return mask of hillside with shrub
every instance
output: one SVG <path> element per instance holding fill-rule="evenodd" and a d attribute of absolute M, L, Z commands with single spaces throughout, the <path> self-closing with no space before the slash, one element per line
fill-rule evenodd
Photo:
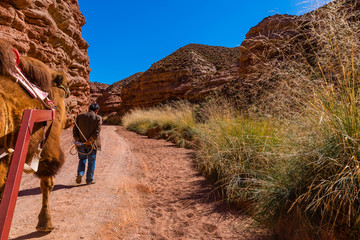
<path fill-rule="evenodd" d="M 232 90 L 232 95 L 216 95 L 203 102 L 194 104 L 188 101 L 176 102 L 146 109 L 134 109 L 123 116 L 123 123 L 128 129 L 154 137 L 165 138 L 182 146 L 196 149 L 196 163 L 199 170 L 219 188 L 223 190 L 225 200 L 235 203 L 260 223 L 270 228 L 282 239 L 296 240 L 313 239 L 360 239 L 359 225 L 360 205 L 359 197 L 360 175 L 359 167 L 360 149 L 360 76 L 359 71 L 360 67 L 359 2 L 341 0 L 332 2 L 324 7 L 290 21 L 291 16 L 273 16 L 258 25 L 273 26 L 274 31 L 263 31 L 269 34 L 261 36 L 252 35 L 241 46 L 242 53 L 239 65 L 239 78 L 235 79 L 232 86 L 224 89 L 224 94 Z"/>

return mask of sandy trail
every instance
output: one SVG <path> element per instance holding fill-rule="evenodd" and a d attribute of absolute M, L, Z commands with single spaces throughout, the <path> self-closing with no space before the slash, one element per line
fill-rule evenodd
<path fill-rule="evenodd" d="M 36 232 L 37 216 L 41 207 L 41 191 L 39 187 L 39 180 L 32 175 L 23 176 L 9 238 L 14 240 L 27 239 L 119 239 L 244 239 L 248 240 L 273 239 L 268 233 L 261 229 L 249 228 L 251 219 L 225 203 L 216 200 L 216 194 L 212 194 L 212 188 L 206 181 L 194 168 L 191 156 L 193 151 L 176 147 L 172 144 L 163 140 L 155 140 L 126 131 L 122 127 L 112 126 L 103 126 L 102 133 L 102 141 L 103 151 L 98 153 L 95 174 L 96 184 L 90 185 L 75 183 L 77 164 L 77 157 L 69 153 L 72 141 L 71 129 L 63 131 L 62 144 L 66 157 L 66 162 L 61 171 L 55 178 L 55 186 L 50 199 L 50 207 L 55 230 L 47 234 Z"/>

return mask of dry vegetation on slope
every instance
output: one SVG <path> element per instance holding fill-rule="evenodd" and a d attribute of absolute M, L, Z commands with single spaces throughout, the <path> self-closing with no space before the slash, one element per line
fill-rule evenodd
<path fill-rule="evenodd" d="M 130 129 L 144 133 L 166 137 L 181 144 L 188 142 L 197 148 L 197 160 L 199 168 L 223 190 L 227 200 L 246 205 L 246 209 L 261 223 L 271 228 L 284 239 L 298 240 L 311 239 L 359 239 L 360 179 L 359 163 L 360 153 L 360 77 L 360 35 L 359 2 L 340 0 L 332 3 L 323 8 L 303 16 L 296 28 L 299 34 L 292 37 L 281 38 L 281 48 L 277 45 L 280 41 L 267 41 L 266 37 L 258 39 L 259 47 L 274 47 L 277 51 L 265 56 L 273 61 L 265 61 L 258 57 L 257 66 L 272 70 L 261 75 L 261 69 L 257 70 L 259 83 L 251 86 L 260 93 L 247 111 L 237 111 L 238 106 L 227 99 L 219 103 L 219 98 L 199 106 L 192 106 L 188 104 L 154 108 L 149 111 L 135 110 L 124 117 L 124 123 Z M 252 94 L 240 91 L 240 94 Z"/>

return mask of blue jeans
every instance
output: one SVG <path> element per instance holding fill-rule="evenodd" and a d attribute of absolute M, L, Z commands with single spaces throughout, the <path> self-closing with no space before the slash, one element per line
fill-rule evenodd
<path fill-rule="evenodd" d="M 84 175 L 85 171 L 85 167 L 87 159 L 88 159 L 88 166 L 86 174 L 86 182 L 89 183 L 93 180 L 94 172 L 95 168 L 96 154 L 96 149 L 91 149 L 91 146 L 82 146 L 78 147 L 78 153 L 79 161 L 77 173 L 82 176 Z"/>

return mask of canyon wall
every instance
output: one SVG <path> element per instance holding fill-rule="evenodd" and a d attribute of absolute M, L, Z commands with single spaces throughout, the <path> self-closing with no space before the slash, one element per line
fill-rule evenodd
<path fill-rule="evenodd" d="M 246 106 L 252 103 L 264 93 L 260 90 L 266 88 L 266 84 L 274 69 L 271 63 L 279 60 L 284 43 L 290 39 L 297 39 L 299 32 L 297 28 L 300 22 L 300 17 L 288 15 L 275 15 L 266 18 L 248 32 L 245 39 L 239 47 L 230 48 L 195 44 L 186 45 L 163 59 L 155 63 L 144 73 L 121 88 L 113 88 L 110 93 L 110 88 L 105 91 L 100 103 L 101 108 L 106 109 L 112 104 L 111 115 L 116 111 L 118 115 L 122 115 L 132 108 L 141 107 L 150 107 L 160 103 L 165 103 L 173 100 L 184 99 L 194 102 L 203 101 L 207 96 L 218 93 L 237 99 L 240 105 Z M 116 107 L 112 103 L 111 97 L 118 99 Z M 103 111 L 104 116 L 111 112 Z"/>
<path fill-rule="evenodd" d="M 121 115 L 133 108 L 140 107 L 150 107 L 160 103 L 165 103 L 173 100 L 184 99 L 194 102 L 201 102 L 208 96 L 217 92 L 236 99 L 244 106 L 252 104 L 258 99 L 269 99 L 261 97 L 272 92 L 272 83 L 277 81 L 278 76 L 274 73 L 276 61 L 284 61 L 282 53 L 293 54 L 291 46 L 302 41 L 307 28 L 298 28 L 306 21 L 306 16 L 276 15 L 268 17 L 252 28 L 247 34 L 245 39 L 239 47 L 230 48 L 195 44 L 186 45 L 163 59 L 155 63 L 146 71 L 129 77 L 110 86 L 97 83 L 89 83 L 89 74 L 91 70 L 87 53 L 88 43 L 82 38 L 81 27 L 87 22 L 79 9 L 78 0 L 2 0 L 0 4 L 0 38 L 6 40 L 19 50 L 20 54 L 35 57 L 55 69 L 65 72 L 70 81 L 71 97 L 66 101 L 71 113 L 68 120 L 68 126 L 71 122 L 71 117 L 86 111 L 90 102 L 98 101 L 101 108 L 101 114 L 105 116 L 117 114 Z"/>
<path fill-rule="evenodd" d="M 97 102 L 97 99 L 102 96 L 102 95 L 105 91 L 110 85 L 108 84 L 101 83 L 97 82 L 94 82 L 90 83 L 90 103 Z"/>
<path fill-rule="evenodd" d="M 160 103 L 165 103 L 173 100 L 186 99 L 193 102 L 203 101 L 205 97 L 216 91 L 227 82 L 231 81 L 238 73 L 237 63 L 240 57 L 240 51 L 239 47 L 231 48 L 201 45 L 202 44 L 190 44 L 183 47 L 161 60 L 153 64 L 148 70 L 143 73 L 139 73 L 117 83 L 105 90 L 103 96 L 99 98 L 99 103 L 102 110 L 101 115 L 115 114 L 122 115 L 132 108 L 141 107 L 150 107 Z M 127 84 L 120 84 L 124 81 Z"/>
<path fill-rule="evenodd" d="M 71 96 L 66 100 L 73 116 L 86 110 L 90 101 L 89 74 L 91 70 L 89 66 L 89 59 L 87 53 L 88 43 L 82 38 L 81 31 L 81 27 L 87 22 L 79 9 L 78 0 L 4 0 L 0 2 L 0 39 L 4 39 L 13 45 L 21 54 L 36 58 L 53 68 L 64 72 L 70 81 L 70 86 Z M 69 115 L 68 124 L 72 121 Z"/>
<path fill-rule="evenodd" d="M 100 106 L 100 111 L 99 113 L 104 116 L 111 116 L 115 115 L 122 109 L 123 105 L 122 97 L 121 96 L 123 87 L 128 84 L 134 81 L 136 81 L 143 75 L 143 71 L 138 73 L 134 74 L 131 76 L 120 81 L 116 82 L 104 90 L 104 91 L 101 96 L 100 96 L 96 99 Z"/>
<path fill-rule="evenodd" d="M 277 83 L 280 77 L 277 73 L 278 64 L 286 60 L 285 55 L 292 57 L 296 56 L 297 47 L 300 43 L 304 51 L 309 51 L 303 43 L 305 36 L 308 32 L 306 25 L 308 21 L 306 16 L 282 15 L 277 14 L 266 18 L 249 30 L 245 39 L 239 47 L 230 48 L 197 44 L 190 44 L 180 48 L 168 56 L 153 64 L 148 70 L 120 88 L 107 88 L 101 98 L 100 107 L 105 110 L 111 105 L 111 111 L 101 112 L 105 116 L 116 111 L 119 117 L 134 107 L 146 108 L 174 100 L 185 99 L 191 102 L 203 102 L 207 97 L 216 93 L 235 99 L 239 108 L 245 109 L 252 105 L 256 105 L 257 101 L 272 101 L 271 97 L 276 98 Z M 114 100 L 111 98 L 116 98 L 117 105 L 113 104 Z"/>

